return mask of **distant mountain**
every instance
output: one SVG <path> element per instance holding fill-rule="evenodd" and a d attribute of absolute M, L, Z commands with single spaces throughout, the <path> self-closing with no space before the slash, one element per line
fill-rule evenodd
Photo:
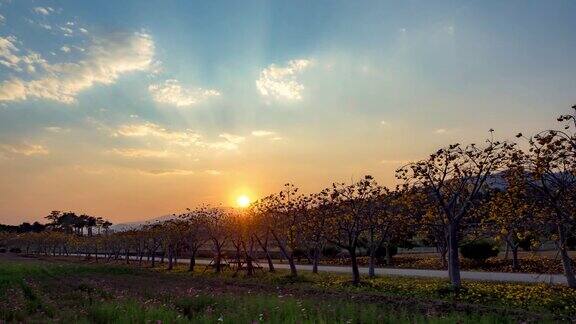
<path fill-rule="evenodd" d="M 158 222 L 162 222 L 170 220 L 176 218 L 179 213 L 175 215 L 173 214 L 165 215 L 141 221 L 130 222 L 115 224 L 110 227 L 113 231 L 118 232 L 126 231 L 133 229 L 137 229 L 144 225 L 148 224 L 152 224 Z M 224 210 L 233 210 L 233 207 L 218 207 Z M 181 212 L 185 213 L 186 211 Z"/>
<path fill-rule="evenodd" d="M 146 224 L 151 224 L 153 223 L 166 221 L 175 218 L 175 215 L 171 214 L 167 215 L 165 215 L 141 221 L 130 222 L 115 224 L 110 227 L 113 231 L 118 232 L 125 231 L 133 229 L 137 229 Z"/>

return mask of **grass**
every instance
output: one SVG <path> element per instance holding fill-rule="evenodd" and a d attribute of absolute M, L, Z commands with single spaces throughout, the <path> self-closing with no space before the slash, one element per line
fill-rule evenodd
<path fill-rule="evenodd" d="M 4 261 L 0 263 L 0 297 L 6 288 L 15 283 L 20 283 L 23 279 L 28 278 L 46 279 L 46 278 L 62 276 L 73 274 L 101 274 L 105 273 L 119 275 L 130 275 L 143 272 L 138 269 L 128 267 L 111 265 L 88 265 L 61 263 L 48 263 L 22 262 Z"/>
<path fill-rule="evenodd" d="M 155 322 L 178 323 L 328 323 L 515 323 L 512 319 L 494 315 L 449 314 L 438 316 L 428 316 L 394 312 L 387 308 L 371 304 L 363 305 L 358 303 L 344 302 L 337 302 L 329 304 L 318 304 L 311 300 L 290 298 L 283 299 L 266 296 L 253 296 L 240 299 L 228 296 L 222 296 L 216 297 L 203 295 L 175 301 L 176 309 L 163 306 L 146 307 L 132 300 L 121 304 L 104 304 L 93 307 L 89 310 L 85 320 L 94 323 L 138 323 Z"/>
<path fill-rule="evenodd" d="M 63 262 L 28 262 L 4 261 L 0 259 L 0 296 L 11 302 L 0 305 L 0 320 L 22 322 L 47 321 L 97 323 L 145 323 L 149 322 L 176 323 L 295 323 L 455 323 L 512 323 L 527 319 L 540 322 L 556 319 L 574 319 L 576 314 L 576 292 L 565 287 L 555 286 L 476 282 L 465 282 L 462 290 L 456 294 L 444 280 L 436 279 L 396 277 L 365 278 L 361 286 L 352 286 L 347 276 L 328 274 L 313 274 L 304 272 L 298 277 L 289 276 L 285 271 L 258 274 L 255 278 L 228 272 L 217 275 L 199 268 L 193 273 L 189 273 L 183 264 L 168 272 L 162 266 L 155 269 L 140 269 L 124 265 L 86 264 Z"/>

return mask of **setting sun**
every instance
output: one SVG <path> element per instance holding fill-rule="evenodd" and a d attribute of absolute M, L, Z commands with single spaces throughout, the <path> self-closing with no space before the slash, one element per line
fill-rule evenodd
<path fill-rule="evenodd" d="M 240 195 L 242 196 L 237 197 L 236 202 L 237 206 L 240 207 L 244 208 L 249 206 L 251 202 L 251 200 L 248 196 L 244 195 Z"/>

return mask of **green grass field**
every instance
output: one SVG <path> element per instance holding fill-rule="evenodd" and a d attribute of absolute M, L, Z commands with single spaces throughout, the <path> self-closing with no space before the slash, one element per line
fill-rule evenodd
<path fill-rule="evenodd" d="M 236 276 L 231 271 L 218 275 L 198 269 L 196 273 L 188 273 L 183 265 L 168 273 L 162 265 L 154 269 L 133 267 L 124 265 L 83 263 L 78 259 L 53 261 L 13 257 L 0 257 L 0 297 L 7 302 L 0 304 L 0 320 L 11 322 L 116 323 L 362 323 L 487 323 L 548 322 L 574 320 L 575 295 L 569 288 L 554 286 L 466 282 L 462 291 L 455 293 L 443 280 L 390 277 L 365 279 L 361 286 L 352 286 L 347 277 L 327 274 L 316 275 L 305 273 L 295 279 L 284 272 L 258 274 L 254 277 Z"/>

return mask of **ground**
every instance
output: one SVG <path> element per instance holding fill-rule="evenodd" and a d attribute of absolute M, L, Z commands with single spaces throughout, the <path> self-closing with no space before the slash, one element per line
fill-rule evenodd
<path fill-rule="evenodd" d="M 217 275 L 199 268 L 192 274 L 182 265 L 169 273 L 162 264 L 153 269 L 121 264 L 104 264 L 78 258 L 36 258 L 7 254 L 0 254 L 0 297 L 8 302 L 0 304 L 0 320 L 11 322 L 31 322 L 144 323 L 148 322 L 245 323 L 269 322 L 274 323 L 365 323 L 369 322 L 452 323 L 504 323 L 576 320 L 576 292 L 566 287 L 556 286 L 466 282 L 462 290 L 456 294 L 445 281 L 433 279 L 386 277 L 371 279 L 365 278 L 360 286 L 352 286 L 347 276 L 328 274 L 315 275 L 306 273 L 294 278 L 281 271 L 275 273 L 259 272 L 253 278 L 242 274 L 234 275 L 231 271 Z"/>

